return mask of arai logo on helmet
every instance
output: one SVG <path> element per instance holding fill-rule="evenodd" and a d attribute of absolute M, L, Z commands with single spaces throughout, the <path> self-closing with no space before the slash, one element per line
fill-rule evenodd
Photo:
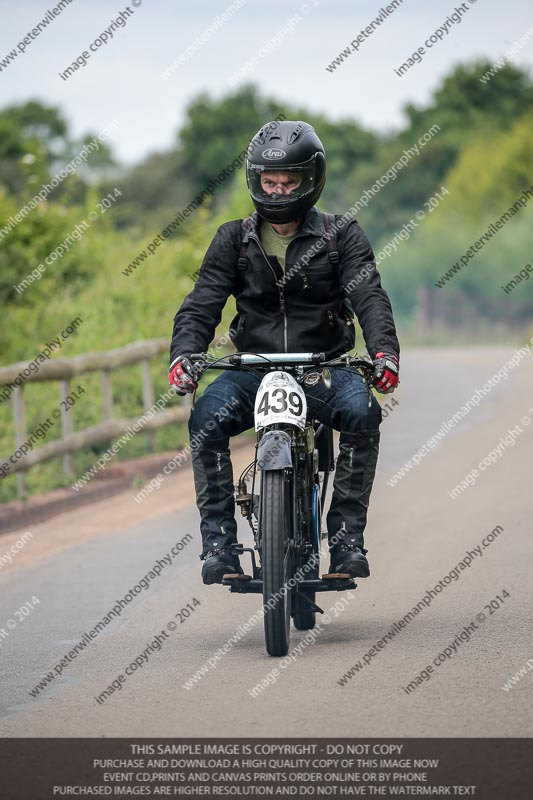
<path fill-rule="evenodd" d="M 284 158 L 287 155 L 285 151 L 279 148 L 268 148 L 262 152 L 262 157 L 268 160 L 276 160 Z"/>

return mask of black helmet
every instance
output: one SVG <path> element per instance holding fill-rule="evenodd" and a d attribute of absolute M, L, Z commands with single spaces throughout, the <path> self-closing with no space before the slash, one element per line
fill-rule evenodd
<path fill-rule="evenodd" d="M 313 127 L 304 121 L 273 121 L 263 126 L 253 138 L 249 146 L 246 161 L 246 175 L 248 188 L 254 204 L 260 216 L 272 223 L 285 223 L 299 218 L 316 203 L 321 194 L 326 179 L 326 160 L 324 148 Z M 300 184 L 288 194 L 268 193 L 262 188 L 261 173 L 274 171 L 293 172 L 301 173 L 302 177 Z"/>

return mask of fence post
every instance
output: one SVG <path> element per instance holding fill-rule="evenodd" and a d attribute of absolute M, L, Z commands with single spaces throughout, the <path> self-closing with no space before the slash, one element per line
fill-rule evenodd
<path fill-rule="evenodd" d="M 113 399 L 111 377 L 110 371 L 106 370 L 102 370 L 103 405 L 104 420 L 113 419 Z"/>
<path fill-rule="evenodd" d="M 432 296 L 430 288 L 424 286 L 418 288 L 416 299 L 416 309 L 415 316 L 417 333 L 421 336 L 424 336 L 431 332 L 432 327 L 434 323 Z"/>
<path fill-rule="evenodd" d="M 25 441 L 27 436 L 26 419 L 24 397 L 24 392 L 23 383 L 19 386 L 15 386 L 13 396 L 14 417 L 15 425 L 15 441 L 17 450 Z M 19 499 L 25 498 L 27 491 L 26 479 L 24 473 L 17 473 L 17 491 Z"/>
<path fill-rule="evenodd" d="M 141 363 L 142 377 L 143 405 L 145 413 L 154 405 L 154 395 L 152 382 L 151 378 L 150 363 L 148 359 L 143 359 Z M 154 432 L 147 432 L 148 449 L 153 452 L 155 448 L 155 436 Z"/>
<path fill-rule="evenodd" d="M 72 410 L 68 407 L 64 408 L 61 405 L 61 417 L 62 437 L 64 438 L 73 432 Z M 71 453 L 66 453 L 63 457 L 63 473 L 66 477 L 70 478 L 74 476 L 73 457 Z M 64 380 L 60 380 L 60 397 L 62 401 L 64 401 L 66 407 L 66 400 L 68 396 L 70 383 L 68 379 Z"/>

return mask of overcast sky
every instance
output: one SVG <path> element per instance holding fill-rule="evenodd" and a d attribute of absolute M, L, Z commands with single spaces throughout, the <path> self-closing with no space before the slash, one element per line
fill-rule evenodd
<path fill-rule="evenodd" d="M 102 129 L 115 118 L 119 123 L 110 141 L 120 159 L 130 162 L 172 144 L 188 103 L 201 89 L 220 97 L 230 90 L 229 80 L 279 32 L 278 46 L 262 57 L 247 77 L 267 93 L 337 118 L 348 117 L 381 131 L 400 126 L 404 102 L 424 103 L 440 80 L 456 62 L 483 56 L 496 60 L 533 25 L 530 3 L 520 0 L 465 0 L 466 11 L 460 24 L 448 25 L 448 34 L 425 54 L 422 60 L 400 78 L 393 72 L 462 4 L 440 0 L 405 0 L 332 74 L 324 68 L 375 18 L 386 3 L 372 0 L 268 0 L 210 0 L 194 3 L 175 0 L 130 0 L 131 13 L 124 28 L 118 26 L 109 42 L 90 54 L 89 62 L 64 81 L 59 76 L 127 7 L 118 0 L 73 0 L 0 74 L 1 106 L 34 98 L 62 107 L 75 136 Z M 57 0 L 0 0 L 0 63 L 36 25 Z M 160 76 L 210 24 L 232 4 L 236 11 L 167 81 Z M 513 61 L 518 65 L 533 67 L 533 38 L 520 51 Z"/>

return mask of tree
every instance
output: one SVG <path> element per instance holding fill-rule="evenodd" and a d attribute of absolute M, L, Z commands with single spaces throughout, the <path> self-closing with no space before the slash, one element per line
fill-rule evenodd
<path fill-rule="evenodd" d="M 199 94 L 187 108 L 187 121 L 180 131 L 178 139 L 186 161 L 188 173 L 196 190 L 201 191 L 212 177 L 216 176 L 246 148 L 251 138 L 263 123 L 275 118 L 283 109 L 278 102 L 261 97 L 253 85 L 249 84 L 220 100 L 213 99 L 206 93 Z"/>
<path fill-rule="evenodd" d="M 463 150 L 447 180 L 449 188 L 454 197 L 453 206 L 458 219 L 469 219 L 480 222 L 502 213 L 517 200 L 520 195 L 533 184 L 533 140 L 531 136 L 533 121 L 533 113 L 529 113 L 514 123 L 512 128 L 495 136 L 479 135 Z"/>
<path fill-rule="evenodd" d="M 516 118 L 533 109 L 533 82 L 529 72 L 507 63 L 485 83 L 479 79 L 494 65 L 485 58 L 469 63 L 457 65 L 434 92 L 432 100 L 425 108 L 409 104 L 403 108 L 409 123 L 400 140 L 408 142 L 436 123 L 440 125 L 449 141 L 454 144 L 457 150 L 475 133 L 482 131 L 487 132 L 509 128 Z"/>

